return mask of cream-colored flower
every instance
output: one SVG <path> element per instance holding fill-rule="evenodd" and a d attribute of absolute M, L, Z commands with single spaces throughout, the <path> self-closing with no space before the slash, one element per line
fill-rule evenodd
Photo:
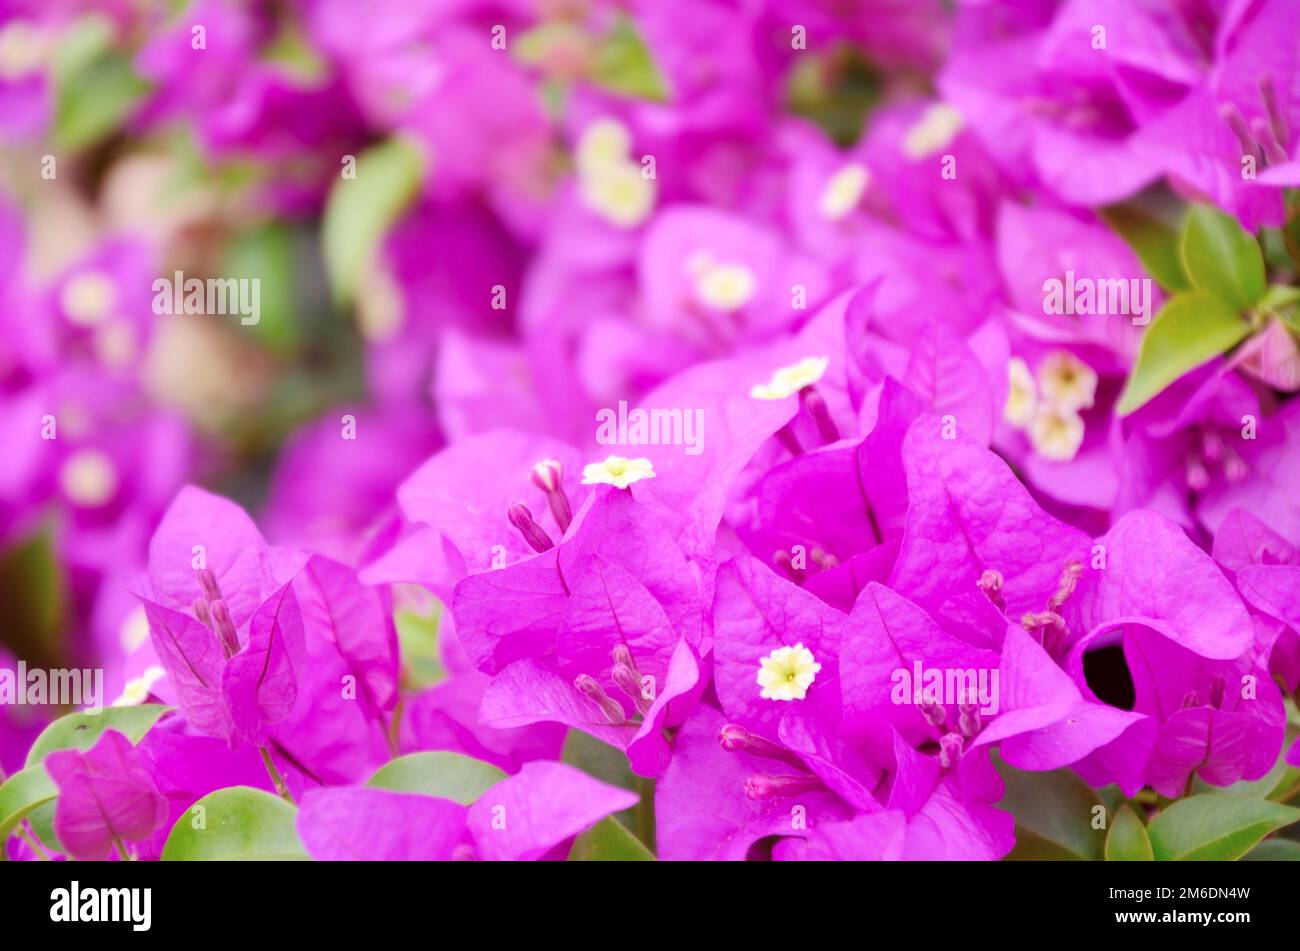
<path fill-rule="evenodd" d="M 72 277 L 64 286 L 60 295 L 61 305 L 71 322 L 83 326 L 90 326 L 102 322 L 116 305 L 116 290 L 110 277 L 101 271 L 87 271 Z"/>
<path fill-rule="evenodd" d="M 757 289 L 757 278 L 749 268 L 737 262 L 719 262 L 706 252 L 699 252 L 689 260 L 687 268 L 693 282 L 695 296 L 700 303 L 716 311 L 731 312 L 743 308 L 753 297 Z"/>
<path fill-rule="evenodd" d="M 651 460 L 643 457 L 633 458 L 611 455 L 601 462 L 591 463 L 584 466 L 582 484 L 590 485 L 601 484 L 611 485 L 624 490 L 632 484 L 655 476 Z"/>
<path fill-rule="evenodd" d="M 165 671 L 161 666 L 152 665 L 143 672 L 141 677 L 130 680 L 124 686 L 122 695 L 112 702 L 113 707 L 140 705 L 147 699 L 154 684 L 166 676 Z"/>
<path fill-rule="evenodd" d="M 644 222 L 653 210 L 656 196 L 655 181 L 644 177 L 640 166 L 630 161 L 622 160 L 607 166 L 583 173 L 580 177 L 580 193 L 584 203 L 611 224 L 623 228 L 633 228 Z"/>
<path fill-rule="evenodd" d="M 908 129 L 902 144 L 902 149 L 905 155 L 914 160 L 920 159 L 934 154 L 949 146 L 964 126 L 964 120 L 960 112 L 951 106 L 943 103 L 937 103 L 928 107 L 917 122 Z"/>
<path fill-rule="evenodd" d="M 1037 389 L 1032 373 L 1024 360 L 1018 357 L 1012 357 L 1008 363 L 1009 388 L 1003 416 L 1006 422 L 1018 429 L 1024 429 L 1032 420 L 1037 404 Z"/>
<path fill-rule="evenodd" d="M 594 174 L 626 161 L 631 147 L 631 136 L 625 125 L 614 118 L 603 118 L 593 122 L 585 128 L 577 143 L 575 151 L 575 162 L 581 175 Z"/>
<path fill-rule="evenodd" d="M 102 450 L 84 449 L 75 453 L 64 462 L 59 473 L 60 486 L 69 500 L 82 507 L 91 508 L 100 506 L 111 500 L 116 493 L 118 485 L 118 473 L 111 459 Z"/>
<path fill-rule="evenodd" d="M 798 642 L 794 647 L 786 646 L 772 651 L 768 656 L 761 658 L 756 683 L 761 687 L 760 696 L 764 699 L 784 701 L 803 700 L 821 668 L 811 651 Z"/>
<path fill-rule="evenodd" d="M 1098 380 L 1097 374 L 1090 366 L 1068 351 L 1057 350 L 1045 357 L 1038 367 L 1038 381 L 1043 398 L 1062 409 L 1077 411 L 1093 407 Z"/>
<path fill-rule="evenodd" d="M 772 401 L 784 399 L 796 394 L 805 387 L 813 385 L 822 378 L 828 366 L 829 357 L 806 357 L 794 364 L 776 369 L 767 383 L 756 384 L 752 387 L 749 394 L 752 398 Z"/>
<path fill-rule="evenodd" d="M 865 166 L 855 163 L 846 165 L 829 178 L 820 197 L 820 211 L 823 217 L 836 222 L 845 217 L 857 207 L 870 183 L 871 175 Z"/>
<path fill-rule="evenodd" d="M 1041 403 L 1028 427 L 1028 434 L 1034 449 L 1039 456 L 1052 461 L 1069 461 L 1075 457 L 1083 441 L 1085 429 L 1084 421 L 1076 412 L 1047 403 Z"/>

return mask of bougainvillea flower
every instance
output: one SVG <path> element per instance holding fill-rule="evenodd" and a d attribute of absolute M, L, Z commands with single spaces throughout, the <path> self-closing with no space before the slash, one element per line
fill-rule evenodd
<path fill-rule="evenodd" d="M 605 784 L 561 763 L 529 763 L 516 775 L 496 783 L 469 807 L 439 797 L 369 788 L 346 787 L 313 789 L 303 797 L 297 820 L 297 829 L 310 855 L 320 860 L 411 860 L 472 859 L 503 861 L 540 859 L 599 820 L 637 803 L 636 794 Z"/>
<path fill-rule="evenodd" d="M 167 805 L 144 758 L 121 733 L 107 729 L 92 748 L 84 752 L 72 750 L 52 752 L 45 760 L 45 768 L 60 790 L 55 810 L 54 828 L 59 840 L 72 856 L 81 859 L 106 859 L 115 847 L 123 851 L 125 843 L 147 839 L 163 822 L 167 814 Z"/>
<path fill-rule="evenodd" d="M 820 828 L 825 822 L 852 818 L 852 811 L 819 783 L 808 783 L 809 774 L 801 768 L 777 759 L 743 752 L 729 752 L 719 744 L 720 731 L 728 724 L 726 718 L 715 709 L 702 705 L 677 735 L 672 762 L 656 787 L 657 839 L 660 857 L 667 860 L 744 860 L 759 841 L 770 836 L 799 834 L 811 828 Z M 791 797 L 747 796 L 747 783 L 763 790 L 785 787 L 791 791 Z"/>
<path fill-rule="evenodd" d="M 1288 690 L 1294 691 L 1300 684 L 1300 602 L 1297 593 L 1300 588 L 1300 550 L 1249 513 L 1237 509 L 1223 521 L 1214 540 L 1213 556 L 1234 583 L 1238 591 L 1255 616 L 1257 636 L 1265 644 L 1272 642 L 1269 664 L 1270 673 Z M 1263 637 L 1259 635 L 1262 619 L 1268 620 Z"/>
<path fill-rule="evenodd" d="M 987 612 L 993 587 L 1008 618 L 1043 610 L 1059 586 L 1062 571 L 1072 562 L 1082 562 L 1091 547 L 1087 536 L 1045 513 L 1001 460 L 960 433 L 946 433 L 940 420 L 924 416 L 913 424 L 902 446 L 909 493 L 907 518 L 898 557 L 889 586 L 928 610 L 940 623 L 953 612 L 979 620 L 993 646 L 1000 642 L 1004 630 L 1000 615 Z"/>
<path fill-rule="evenodd" d="M 324 787 L 310 790 L 301 799 L 296 822 L 301 841 L 312 858 L 323 861 L 434 861 L 451 859 L 465 832 L 467 809 L 461 804 L 437 797 L 361 787 Z"/>
<path fill-rule="evenodd" d="M 257 751 L 248 745 L 233 751 L 219 739 L 194 733 L 182 718 L 169 714 L 141 739 L 136 750 L 167 804 L 166 819 L 151 836 L 136 847 L 136 856 L 141 859 L 159 859 L 172 827 L 185 816 L 195 803 L 210 793 L 230 786 L 239 785 L 276 792 Z M 286 780 L 294 787 L 296 777 L 291 774 Z"/>
<path fill-rule="evenodd" d="M 289 715 L 298 696 L 290 645 L 302 644 L 302 617 L 291 587 L 301 560 L 268 549 L 250 520 L 236 505 L 189 487 L 176 498 L 151 542 L 148 574 L 139 580 L 136 590 L 148 616 L 155 649 L 188 718 L 199 731 L 231 742 L 264 742 L 267 727 Z"/>
<path fill-rule="evenodd" d="M 1284 720 L 1280 695 L 1267 673 L 1267 648 L 1257 642 L 1254 625 L 1236 592 L 1209 556 L 1192 544 L 1181 529 L 1155 513 L 1141 512 L 1126 516 L 1092 549 L 1096 555 L 1063 605 L 1061 639 L 1054 641 L 1057 658 L 1068 643 L 1069 656 L 1063 664 L 1083 690 L 1088 681 L 1089 656 L 1121 648 L 1125 673 L 1102 689 L 1102 699 L 1153 717 L 1158 727 L 1149 754 L 1139 752 L 1148 744 L 1135 732 L 1115 742 L 1138 744 L 1122 758 L 1130 768 L 1149 756 L 1145 779 L 1175 795 L 1194 769 L 1208 782 L 1219 785 L 1263 775 L 1275 760 Z M 1128 789 L 1137 780 L 1119 780 Z"/>

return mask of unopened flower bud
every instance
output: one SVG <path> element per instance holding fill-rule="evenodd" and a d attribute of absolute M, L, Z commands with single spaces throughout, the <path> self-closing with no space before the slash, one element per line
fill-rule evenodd
<path fill-rule="evenodd" d="M 520 533 L 532 549 L 539 553 L 544 552 L 554 547 L 553 543 L 541 526 L 537 524 L 528 508 L 522 502 L 516 502 L 509 507 L 507 515 L 510 522 Z"/>
<path fill-rule="evenodd" d="M 609 723 L 616 726 L 621 725 L 626 721 L 626 715 L 621 705 L 607 694 L 597 681 L 585 674 L 579 674 L 574 681 L 574 687 L 599 707 Z"/>

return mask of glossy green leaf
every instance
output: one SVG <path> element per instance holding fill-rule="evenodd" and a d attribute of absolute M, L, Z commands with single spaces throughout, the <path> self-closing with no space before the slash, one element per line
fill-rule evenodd
<path fill-rule="evenodd" d="M 1132 413 L 1151 400 L 1182 375 L 1230 349 L 1249 333 L 1250 328 L 1233 307 L 1211 294 L 1201 291 L 1192 291 L 1179 294 L 1169 299 L 1145 330 L 1137 362 L 1130 376 L 1117 408 L 1119 415 Z"/>
<path fill-rule="evenodd" d="M 300 318 L 299 309 L 303 304 L 304 289 L 298 285 L 298 249 L 293 231 L 282 224 L 270 224 L 240 233 L 232 238 L 223 255 L 220 277 L 258 281 L 258 312 L 256 322 L 245 324 L 243 320 L 252 318 L 242 314 L 232 321 L 276 353 L 290 353 L 296 345 L 304 323 Z"/>
<path fill-rule="evenodd" d="M 105 731 L 111 729 L 123 734 L 134 744 L 139 742 L 165 712 L 172 708 L 162 705 L 137 705 L 133 706 L 106 707 L 98 713 L 79 712 L 62 717 L 51 724 L 41 733 L 29 750 L 26 762 L 28 766 L 43 762 L 50 752 L 62 749 L 86 750 L 91 748 Z"/>
<path fill-rule="evenodd" d="M 653 861 L 655 857 L 624 825 L 611 817 L 606 817 L 576 838 L 568 857 L 569 861 Z"/>
<path fill-rule="evenodd" d="M 1134 251 L 1149 274 L 1167 291 L 1183 290 L 1191 286 L 1184 268 L 1180 252 L 1180 236 L 1176 228 L 1156 217 L 1128 205 L 1117 205 L 1101 210 L 1101 216 L 1125 241 Z"/>
<path fill-rule="evenodd" d="M 322 220 L 323 254 L 336 302 L 347 303 L 353 299 L 366 273 L 373 265 L 379 246 L 391 226 L 417 195 L 421 184 L 425 162 L 423 154 L 415 144 L 399 137 L 371 146 L 357 157 L 355 178 L 342 178 L 343 167 L 329 196 Z"/>
<path fill-rule="evenodd" d="M 298 838 L 295 827 L 297 811 L 293 805 L 270 793 L 248 787 L 239 786 L 218 790 L 204 797 L 182 814 L 170 832 L 162 853 L 163 861 L 211 861 L 216 860 L 261 861 L 304 860 L 309 858 Z"/>
<path fill-rule="evenodd" d="M 1258 798 L 1213 793 L 1197 795 L 1177 801 L 1160 813 L 1151 823 L 1148 830 L 1156 860 L 1235 860 L 1245 854 L 1265 836 L 1300 819 L 1300 810 Z"/>
<path fill-rule="evenodd" d="M 631 772 L 625 753 L 579 730 L 570 730 L 566 737 L 561 757 L 562 761 L 608 784 L 626 789 L 641 797 L 638 804 L 613 816 L 621 823 L 652 851 L 655 847 L 654 783 Z"/>
<path fill-rule="evenodd" d="M 411 610 L 395 611 L 394 618 L 401 656 L 404 688 L 416 690 L 429 687 L 445 679 L 446 673 L 439 659 L 438 636 L 442 606 L 438 605 L 428 615 Z"/>
<path fill-rule="evenodd" d="M 1106 841 L 1104 851 L 1106 861 L 1153 861 L 1153 850 L 1145 826 L 1129 805 L 1125 804 L 1114 814 Z"/>
<path fill-rule="evenodd" d="M 1252 306 L 1265 292 L 1265 269 L 1262 251 L 1254 237 L 1243 230 L 1235 218 L 1209 206 L 1200 205 L 1191 209 L 1183 232 L 1181 254 L 1186 273 L 1195 287 L 1217 297 L 1239 310 Z"/>
<path fill-rule="evenodd" d="M 149 90 L 149 84 L 133 72 L 130 60 L 126 56 L 108 55 L 98 59 L 60 83 L 55 100 L 54 139 L 61 150 L 77 151 L 93 145 L 117 129 Z"/>
<path fill-rule="evenodd" d="M 1257 312 L 1276 317 L 1281 320 L 1295 332 L 1300 332 L 1300 288 L 1284 285 L 1270 285 L 1256 305 Z"/>
<path fill-rule="evenodd" d="M 505 773 L 491 764 L 454 752 L 439 751 L 417 753 L 399 757 L 378 770 L 367 782 L 368 786 L 402 792 L 417 793 L 449 799 L 467 805 L 472 804 L 489 788 L 505 778 Z"/>
<path fill-rule="evenodd" d="M 1093 826 L 1105 812 L 1105 807 L 1099 794 L 1068 769 L 1046 772 L 1026 772 L 1014 769 L 999 761 L 998 768 L 1006 784 L 1006 792 L 998 807 L 1012 813 L 1016 820 L 1016 846 L 1007 858 L 1011 860 L 1102 860 L 1106 832 Z"/>
<path fill-rule="evenodd" d="M 1273 838 L 1263 841 L 1243 857 L 1242 861 L 1300 861 L 1300 843 L 1293 840 Z"/>
<path fill-rule="evenodd" d="M 6 842 L 26 816 L 40 806 L 53 802 L 59 792 L 43 766 L 38 765 L 29 767 L 9 777 L 0 786 L 0 862 L 7 857 Z"/>
<path fill-rule="evenodd" d="M 591 69 L 591 78 L 594 83 L 607 91 L 630 97 L 658 101 L 667 99 L 667 88 L 663 78 L 654 62 L 649 49 L 640 37 L 632 20 L 621 15 L 616 21 L 613 29 L 597 50 Z"/>

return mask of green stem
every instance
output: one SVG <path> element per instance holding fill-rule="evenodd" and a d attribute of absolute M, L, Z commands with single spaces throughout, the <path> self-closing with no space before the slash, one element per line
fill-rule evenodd
<path fill-rule="evenodd" d="M 124 844 L 120 838 L 114 838 L 114 844 L 118 853 L 118 854 L 122 861 L 131 861 L 131 857 Z"/>
<path fill-rule="evenodd" d="M 267 771 L 279 796 L 292 804 L 294 801 L 283 778 L 274 763 L 269 752 L 265 746 L 259 746 L 258 748 Z"/>
<path fill-rule="evenodd" d="M 17 829 L 17 833 L 18 837 L 29 845 L 37 855 L 40 860 L 47 861 L 51 861 L 48 853 L 42 848 L 34 834 L 29 835 L 25 827 L 20 824 Z"/>

